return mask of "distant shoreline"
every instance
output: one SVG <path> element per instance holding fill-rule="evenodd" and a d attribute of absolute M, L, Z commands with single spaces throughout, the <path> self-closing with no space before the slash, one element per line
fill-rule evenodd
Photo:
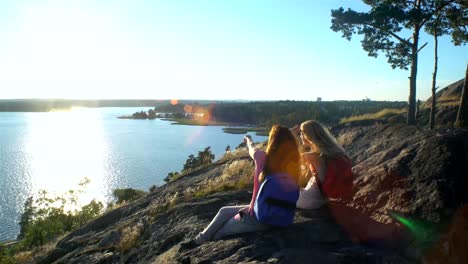
<path fill-rule="evenodd" d="M 177 118 L 161 118 L 161 120 L 176 122 L 171 125 L 182 125 L 205 126 L 224 126 L 223 132 L 229 134 L 246 134 L 249 132 L 255 132 L 256 135 L 261 136 L 268 136 L 269 131 L 265 128 L 261 127 L 251 127 L 246 125 L 229 123 L 225 122 L 211 121 L 206 121 L 193 119 Z"/>
<path fill-rule="evenodd" d="M 184 125 L 203 126 L 226 126 L 233 125 L 233 124 L 225 122 L 215 121 L 208 121 L 195 119 L 183 118 L 159 118 L 162 120 L 173 122 L 172 125 Z"/>
<path fill-rule="evenodd" d="M 269 131 L 265 128 L 261 127 L 252 127 L 247 125 L 216 121 L 207 121 L 194 119 L 184 118 L 162 118 L 158 117 L 153 119 L 135 118 L 131 116 L 120 116 L 116 118 L 122 119 L 143 120 L 151 120 L 158 119 L 166 121 L 173 122 L 171 125 L 177 125 L 200 126 L 224 126 L 223 132 L 229 134 L 246 134 L 249 132 L 255 132 L 256 135 L 261 136 L 268 136 Z"/>
<path fill-rule="evenodd" d="M 159 105 L 166 105 L 171 104 L 171 100 L 147 99 L 113 99 L 91 100 L 61 99 L 0 99 L 0 112 L 49 112 L 54 110 L 59 111 L 65 111 L 69 110 L 73 107 L 86 107 L 90 108 L 111 107 L 149 107 L 153 108 Z M 177 104 L 190 105 L 197 104 L 204 105 L 220 103 L 237 103 L 260 102 L 281 102 L 281 100 L 177 100 Z M 322 101 L 322 103 L 333 102 L 359 102 L 359 100 L 336 100 L 332 101 Z M 397 102 L 406 103 L 405 101 L 370 101 L 373 102 Z M 316 102 L 314 101 L 292 101 L 286 100 L 286 102 Z"/>
<path fill-rule="evenodd" d="M 73 107 L 85 107 L 89 108 L 112 107 L 149 107 L 153 108 L 158 105 L 165 104 L 169 104 L 172 100 L 161 100 L 153 99 L 149 100 L 143 99 L 116 99 L 94 100 L 57 99 L 0 99 L 0 112 L 48 112 L 56 110 L 57 111 L 65 111 L 69 110 Z M 187 104 L 196 102 L 202 104 L 208 104 L 218 101 L 208 100 L 179 100 L 178 103 Z"/>

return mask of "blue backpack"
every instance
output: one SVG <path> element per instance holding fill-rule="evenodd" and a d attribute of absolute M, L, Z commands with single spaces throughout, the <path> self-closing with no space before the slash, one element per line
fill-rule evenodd
<path fill-rule="evenodd" d="M 276 174 L 278 175 L 266 176 L 259 189 L 254 206 L 254 211 L 259 222 L 269 225 L 284 227 L 289 225 L 293 222 L 296 205 L 299 195 L 299 188 L 292 178 L 287 175 L 281 174 Z"/>

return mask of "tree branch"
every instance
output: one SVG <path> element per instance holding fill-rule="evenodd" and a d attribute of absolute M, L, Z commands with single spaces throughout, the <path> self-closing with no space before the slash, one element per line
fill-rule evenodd
<path fill-rule="evenodd" d="M 427 41 L 425 44 L 420 47 L 417 51 L 418 54 L 428 43 Z"/>
<path fill-rule="evenodd" d="M 406 45 L 410 47 L 411 47 L 412 43 L 407 40 L 406 40 L 394 33 L 390 31 L 382 29 L 373 25 L 368 23 L 365 23 L 363 24 L 374 28 L 381 31 L 389 34 L 394 37 L 401 42 Z"/>
<path fill-rule="evenodd" d="M 412 43 L 404 39 L 392 32 L 388 31 L 382 30 L 383 31 L 388 33 L 397 39 L 401 42 L 409 46 L 413 45 L 412 44 Z M 378 29 L 380 30 L 382 29 Z"/>
<path fill-rule="evenodd" d="M 389 34 L 404 44 L 410 47 L 411 47 L 412 43 L 408 40 L 406 40 L 402 38 L 396 34 L 390 31 L 386 30 L 384 30 L 380 28 L 368 23 L 364 23 L 364 24 L 372 27 L 378 30 L 385 32 Z M 458 0 L 451 0 L 446 2 L 435 10 L 434 13 L 437 13 L 447 6 L 457 1 Z M 421 28 L 422 28 L 425 23 L 430 19 L 428 18 L 426 18 L 421 21 L 422 22 L 418 25 L 420 29 Z M 415 0 L 414 3 L 415 7 L 418 5 L 420 5 L 420 0 Z M 428 44 L 426 42 L 418 51 L 418 52 L 426 45 Z"/>
<path fill-rule="evenodd" d="M 451 0 L 446 2 L 445 3 L 437 8 L 434 12 L 434 14 L 438 14 L 438 18 L 437 19 L 439 18 L 440 14 L 437 13 L 447 6 L 457 1 L 458 0 Z M 420 26 L 421 28 L 429 19 L 430 18 L 426 18 L 422 20 Z"/>

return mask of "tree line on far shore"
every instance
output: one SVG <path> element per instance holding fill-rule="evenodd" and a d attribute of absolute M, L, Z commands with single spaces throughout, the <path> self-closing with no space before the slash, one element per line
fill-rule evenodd
<path fill-rule="evenodd" d="M 195 113 L 214 121 L 238 124 L 269 127 L 274 124 L 280 124 L 288 126 L 293 126 L 307 119 L 315 119 L 327 124 L 334 124 L 339 122 L 342 118 L 361 114 L 377 112 L 386 108 L 396 108 L 400 109 L 407 106 L 406 102 L 372 101 L 364 100 L 366 101 L 326 101 L 322 102 L 302 101 L 293 101 L 249 102 L 245 103 L 227 102 L 221 102 L 214 104 L 205 105 L 197 104 L 190 105 L 178 104 L 174 105 L 170 104 L 162 104 L 155 107 L 154 111 L 158 113 L 171 113 L 176 116 L 180 117 L 187 113 L 191 114 Z"/>

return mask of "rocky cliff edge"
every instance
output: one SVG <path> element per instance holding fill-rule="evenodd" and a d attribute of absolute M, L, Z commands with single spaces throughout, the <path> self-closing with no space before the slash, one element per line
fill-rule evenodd
<path fill-rule="evenodd" d="M 60 240 L 54 248 L 37 261 L 41 263 L 413 263 L 452 259 L 460 245 L 442 241 L 450 231 L 453 215 L 468 199 L 468 130 L 440 130 L 426 131 L 406 125 L 375 125 L 371 126 L 348 127 L 344 126 L 332 130 L 354 161 L 355 185 L 354 198 L 320 210 L 298 210 L 294 224 L 287 228 L 234 236 L 189 249 L 181 248 L 180 243 L 192 238 L 208 224 L 222 206 L 248 203 L 251 196 L 250 189 L 218 192 L 208 195 L 195 195 L 198 191 L 223 180 L 225 170 L 237 162 L 252 163 L 245 152 L 191 173 L 154 190 L 143 198 L 110 211 Z M 430 252 L 438 252 L 437 257 Z"/>

